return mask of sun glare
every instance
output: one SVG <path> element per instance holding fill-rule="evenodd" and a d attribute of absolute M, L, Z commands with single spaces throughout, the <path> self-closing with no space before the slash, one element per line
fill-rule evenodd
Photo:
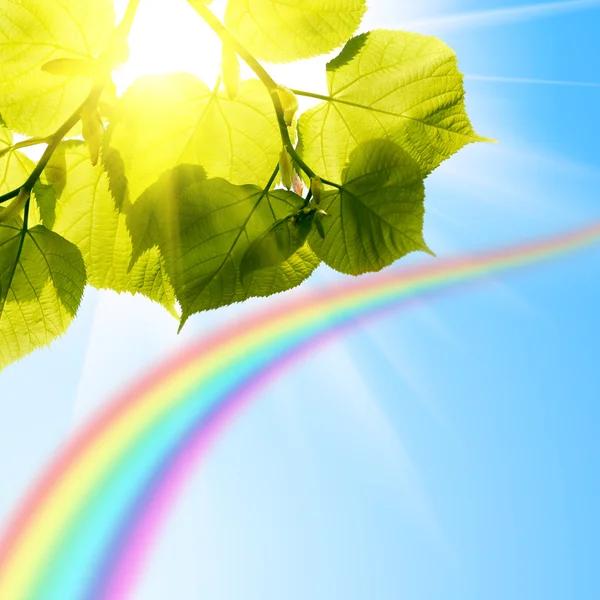
<path fill-rule="evenodd" d="M 140 76 L 173 72 L 190 72 L 201 78 L 210 89 L 214 87 L 220 74 L 221 43 L 215 33 L 210 29 L 185 0 L 145 0 L 140 3 L 135 22 L 129 38 L 130 59 L 113 74 L 120 95 Z M 337 53 L 336 51 L 327 56 L 322 56 L 290 64 L 268 66 L 269 71 L 279 84 L 326 94 L 325 63 Z M 214 0 L 210 5 L 210 10 L 223 20 L 227 1 L 223 0 Z M 129 0 L 115 0 L 118 19 L 124 12 Z M 257 77 L 243 62 L 241 66 L 243 79 Z M 312 99 L 301 98 L 301 110 L 316 104 Z"/>
<path fill-rule="evenodd" d="M 115 72 L 114 77 L 120 94 L 137 78 L 146 75 L 186 71 L 198 75 L 209 87 L 213 87 L 219 74 L 221 51 L 221 45 L 216 35 L 207 27 L 189 4 L 185 1 L 145 0 L 140 4 L 134 25 L 129 38 L 130 56 L 128 62 Z M 123 14 L 128 0 L 115 0 L 118 18 Z M 222 13 L 223 2 L 217 0 L 211 4 L 211 8 L 218 14 Z"/>

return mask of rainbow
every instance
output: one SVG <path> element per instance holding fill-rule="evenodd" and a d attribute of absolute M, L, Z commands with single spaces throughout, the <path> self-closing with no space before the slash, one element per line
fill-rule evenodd
<path fill-rule="evenodd" d="M 359 320 L 417 299 L 510 269 L 529 265 L 580 249 L 600 240 L 600 222 L 568 234 L 521 247 L 438 261 L 432 264 L 363 277 L 329 289 L 300 293 L 187 347 L 120 395 L 95 418 L 61 452 L 22 503 L 0 541 L 0 599 L 5 600 L 102 600 L 127 598 L 140 574 L 149 550 L 176 497 L 195 465 L 234 417 L 244 409 L 261 388 L 315 346 L 345 330 Z"/>

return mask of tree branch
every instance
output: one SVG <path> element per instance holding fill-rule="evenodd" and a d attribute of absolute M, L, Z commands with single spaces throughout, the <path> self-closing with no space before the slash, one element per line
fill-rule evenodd
<path fill-rule="evenodd" d="M 116 31 L 120 37 L 124 40 L 128 39 L 138 8 L 139 8 L 140 0 L 130 0 L 123 17 L 121 21 L 117 27 Z"/>
<path fill-rule="evenodd" d="M 284 116 L 284 111 L 278 91 L 280 87 L 252 54 L 244 47 L 218 18 L 203 3 L 189 2 L 199 15 L 217 35 L 223 43 L 231 47 L 259 78 L 269 92 L 275 109 L 283 145 L 294 161 L 311 179 L 317 175 L 302 159 L 297 152 L 291 140 Z"/>
<path fill-rule="evenodd" d="M 109 76 L 108 74 L 96 79 L 88 96 L 84 101 L 61 127 L 52 135 L 48 138 L 34 143 L 48 143 L 48 146 L 31 174 L 22 186 L 0 197 L 0 205 L 16 197 L 23 190 L 30 194 L 59 144 L 74 126 L 80 121 L 82 109 L 89 105 L 96 106 L 99 101 Z M 130 32 L 139 4 L 141 0 L 130 0 L 123 19 L 114 31 L 125 41 Z M 32 139 L 21 143 L 22 147 L 33 145 Z M 28 211 L 30 199 L 27 200 L 26 211 Z M 17 144 L 9 150 L 13 150 L 19 145 Z"/>

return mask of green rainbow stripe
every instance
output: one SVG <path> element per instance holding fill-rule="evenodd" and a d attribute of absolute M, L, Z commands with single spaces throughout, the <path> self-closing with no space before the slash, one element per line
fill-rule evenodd
<path fill-rule="evenodd" d="M 566 235 L 517 248 L 438 261 L 430 266 L 388 271 L 328 289 L 297 293 L 280 303 L 191 345 L 152 371 L 150 375 L 125 391 L 78 434 L 43 474 L 10 523 L 0 542 L 0 599 L 5 600 L 114 600 L 127 598 L 143 566 L 149 548 L 176 495 L 201 456 L 233 418 L 256 396 L 258 390 L 320 341 L 336 335 L 360 319 L 405 302 L 483 278 L 491 274 L 533 264 L 574 251 L 600 240 L 600 222 Z"/>

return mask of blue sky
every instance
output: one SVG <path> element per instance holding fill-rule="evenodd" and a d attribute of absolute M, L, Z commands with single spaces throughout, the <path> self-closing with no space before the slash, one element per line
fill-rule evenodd
<path fill-rule="evenodd" d="M 319 350 L 272 385 L 228 432 L 194 476 L 167 525 L 134 600 L 192 599 L 437 600 L 525 600 L 594 599 L 600 597 L 597 563 L 600 528 L 599 358 L 600 246 L 545 265 L 493 278 L 478 286 L 382 318 Z M 499 139 L 500 144 L 471 146 L 440 168 L 427 182 L 426 238 L 438 256 L 503 246 L 561 231 L 599 218 L 600 58 L 600 1 L 551 2 L 528 10 L 523 2 L 435 0 L 407 8 L 390 0 L 372 0 L 368 27 L 399 27 L 439 35 L 456 50 L 466 79 L 470 116 L 481 134 Z M 114 391 L 179 345 L 240 312 L 261 308 L 260 302 L 195 317 L 179 339 L 173 319 L 144 300 L 88 291 L 78 320 L 63 339 L 0 373 L 0 518 L 2 522 L 47 460 L 79 424 Z M 323 268 L 310 285 L 324 285 L 338 279 Z"/>

